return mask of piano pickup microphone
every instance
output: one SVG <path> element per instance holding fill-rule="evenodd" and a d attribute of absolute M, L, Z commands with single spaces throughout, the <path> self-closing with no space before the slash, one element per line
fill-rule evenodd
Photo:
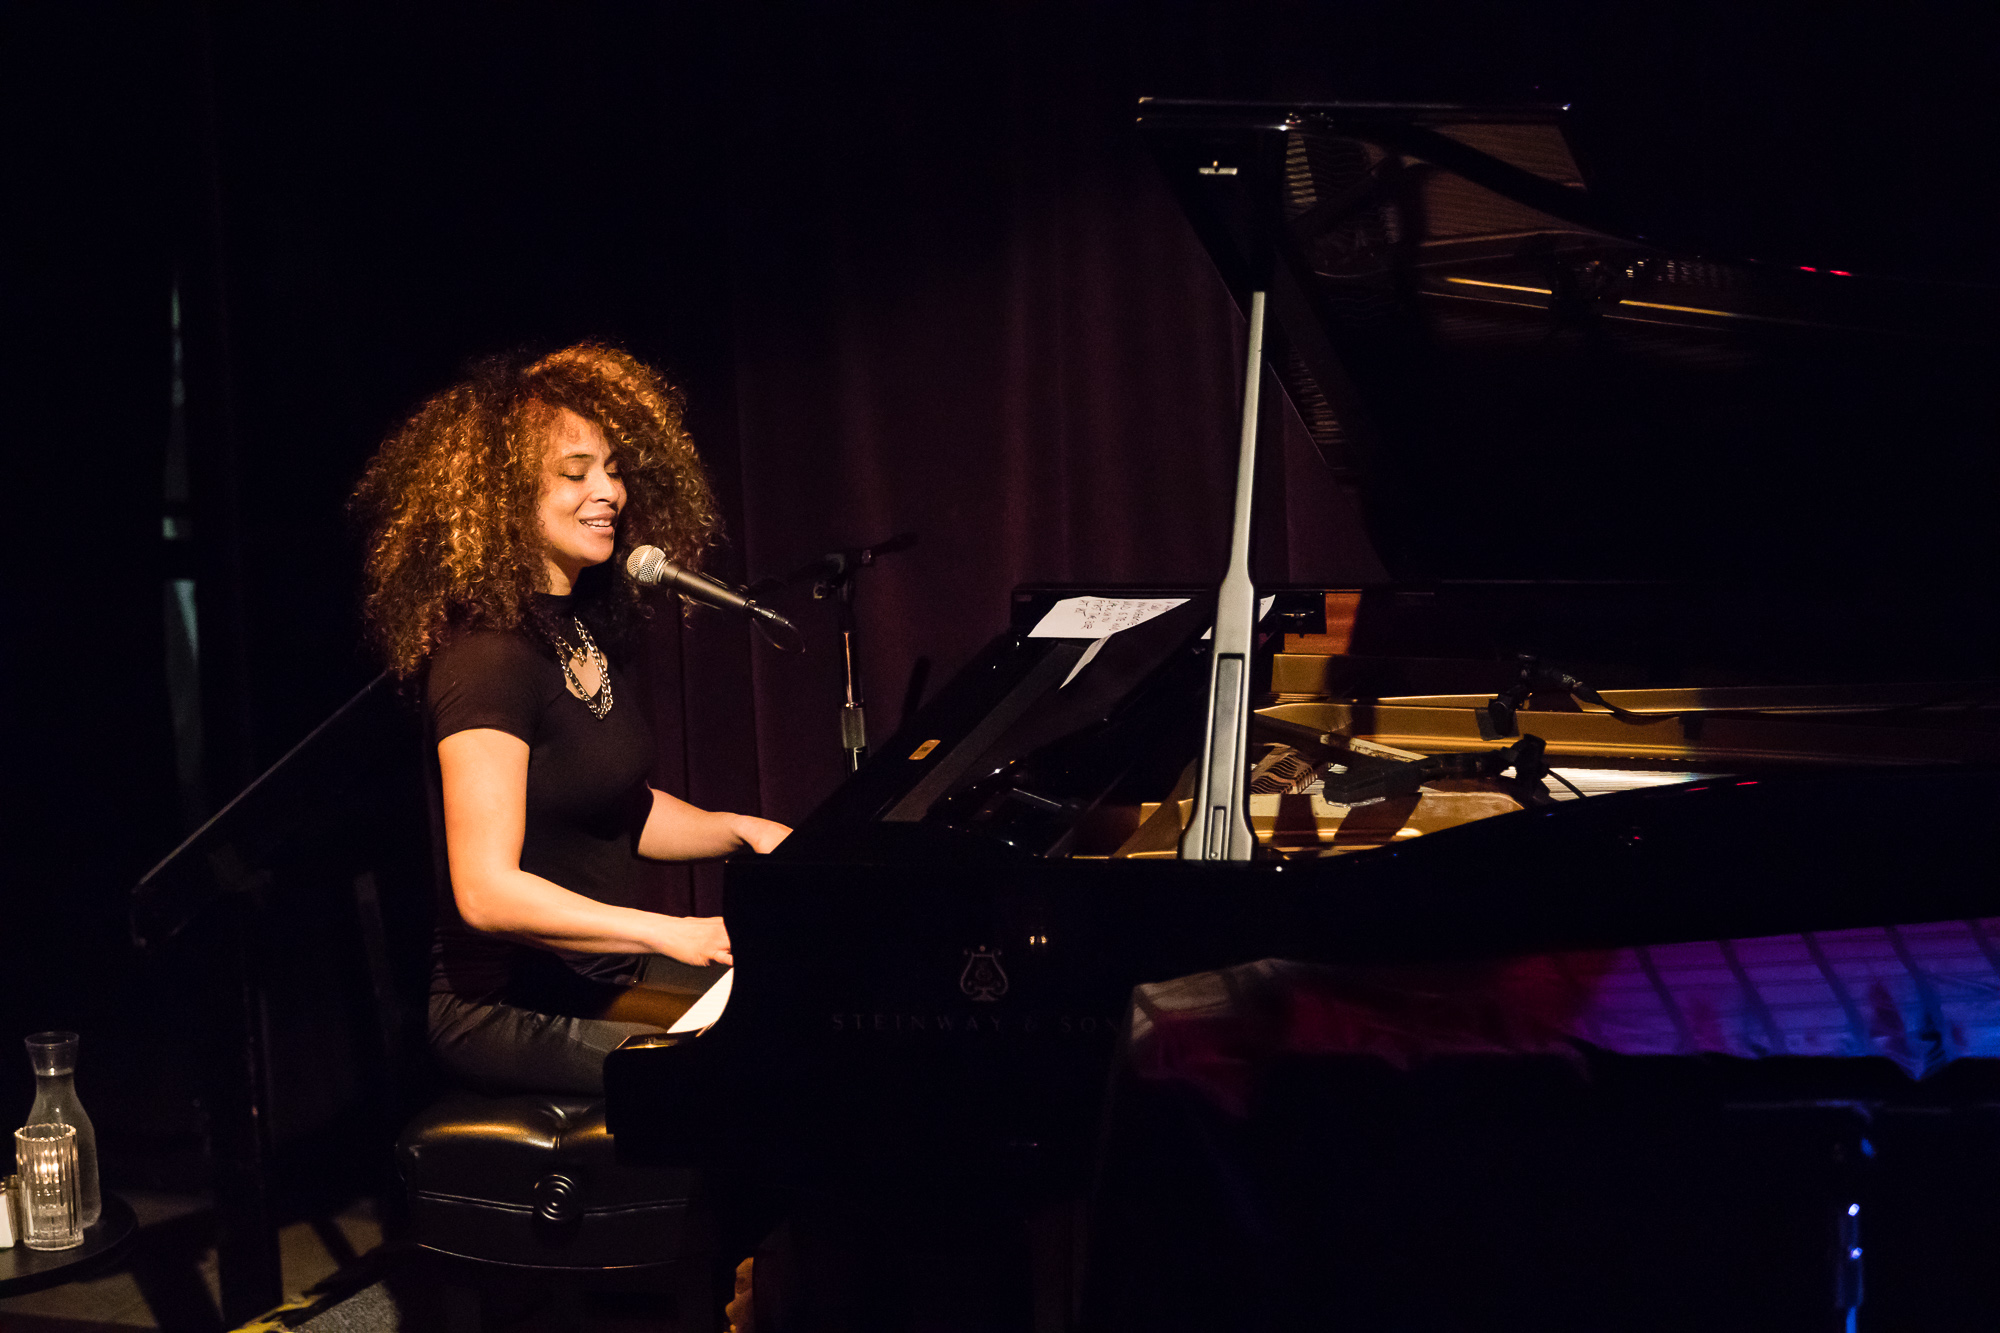
<path fill-rule="evenodd" d="M 761 605 L 747 593 L 687 569 L 668 558 L 665 552 L 656 546 L 644 545 L 632 550 L 625 564 L 626 574 L 642 587 L 666 586 L 683 595 L 707 605 L 745 615 L 774 647 L 782 651 L 800 651 L 803 644 L 798 632 L 788 619 L 776 611 Z"/>

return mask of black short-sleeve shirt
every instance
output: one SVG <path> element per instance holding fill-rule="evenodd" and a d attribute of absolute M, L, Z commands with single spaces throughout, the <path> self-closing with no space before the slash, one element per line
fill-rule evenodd
<path fill-rule="evenodd" d="M 424 690 L 433 743 L 466 729 L 491 728 L 517 737 L 530 746 L 521 868 L 602 903 L 635 907 L 637 841 L 652 803 L 646 779 L 653 757 L 653 738 L 626 674 L 611 670 L 614 705 L 602 719 L 568 690 L 553 648 L 528 632 L 473 631 L 451 641 L 432 656 Z M 547 982 L 547 953 L 470 930 L 460 918 L 449 892 L 440 903 L 434 985 L 467 998 L 535 1003 L 535 997 L 515 993 L 530 979 Z M 560 953 L 570 971 L 593 977 L 612 975 L 630 965 L 624 956 Z M 573 599 L 543 596 L 539 602 L 559 626 L 570 622 Z"/>

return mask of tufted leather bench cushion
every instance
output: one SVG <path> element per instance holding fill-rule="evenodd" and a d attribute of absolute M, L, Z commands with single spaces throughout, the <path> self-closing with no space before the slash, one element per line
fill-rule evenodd
<path fill-rule="evenodd" d="M 616 1160 L 612 1136 L 605 1129 L 603 1101 L 534 1094 L 495 1096 L 459 1093 L 430 1106 L 406 1127 L 397 1148 L 416 1238 L 425 1249 L 487 1263 L 542 1269 L 616 1269 L 667 1264 L 684 1255 L 690 1242 L 690 1199 L 696 1179 L 694 1172 L 637 1166 Z"/>

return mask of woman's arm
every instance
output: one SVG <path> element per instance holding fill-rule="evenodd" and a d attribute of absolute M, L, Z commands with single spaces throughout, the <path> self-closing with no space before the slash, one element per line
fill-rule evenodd
<path fill-rule="evenodd" d="M 645 857 L 661 860 L 699 860 L 720 858 L 746 848 L 768 854 L 792 831 L 788 826 L 755 816 L 703 810 L 666 793 L 652 789 L 652 808 L 640 837 L 638 851 Z"/>
<path fill-rule="evenodd" d="M 517 737 L 490 727 L 453 732 L 439 743 L 446 844 L 453 893 L 461 918 L 473 929 L 532 944 L 591 953 L 638 952 L 659 953 L 693 965 L 734 964 L 721 918 L 682 918 L 600 903 L 519 868 L 525 832 L 529 746 Z M 655 793 L 654 813 L 645 827 L 649 835 L 659 817 L 661 793 Z"/>

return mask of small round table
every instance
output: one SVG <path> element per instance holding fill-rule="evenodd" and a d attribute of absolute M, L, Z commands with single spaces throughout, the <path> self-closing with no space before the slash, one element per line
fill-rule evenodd
<path fill-rule="evenodd" d="M 115 1262 L 129 1249 L 137 1230 L 137 1219 L 130 1205 L 113 1193 L 104 1192 L 100 1219 L 86 1229 L 82 1244 L 68 1249 L 50 1251 L 32 1250 L 19 1240 L 12 1249 L 0 1249 L 0 1297 L 18 1295 L 78 1279 Z"/>

